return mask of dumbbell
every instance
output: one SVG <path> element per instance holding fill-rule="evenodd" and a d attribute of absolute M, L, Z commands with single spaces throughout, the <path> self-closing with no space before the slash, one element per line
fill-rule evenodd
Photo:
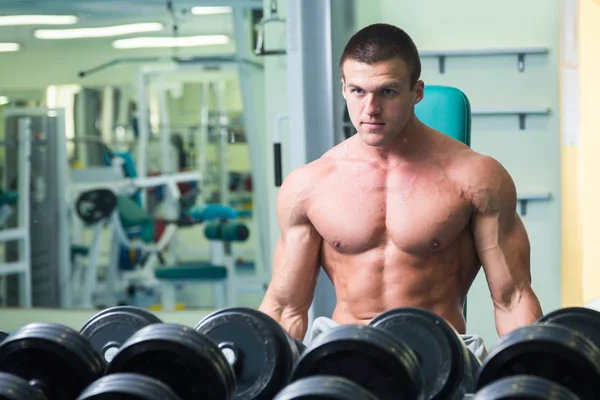
<path fill-rule="evenodd" d="M 516 375 L 502 378 L 488 385 L 476 393 L 471 400 L 512 400 L 516 399 L 523 400 L 580 400 L 580 398 L 563 386 L 544 378 L 536 376 L 522 375 Z"/>
<path fill-rule="evenodd" d="M 308 345 L 294 366 L 288 387 L 303 379 L 318 376 L 333 376 L 350 380 L 367 391 L 380 400 L 424 400 L 426 393 L 425 382 L 421 372 L 418 358 L 414 351 L 404 342 L 385 329 L 368 325 L 349 324 L 338 326 L 320 334 Z M 314 386 L 314 393 L 328 389 L 318 386 Z"/>
<path fill-rule="evenodd" d="M 3 331 L 0 331 L 0 342 L 1 344 L 3 340 L 8 336 L 9 336 L 9 334 Z"/>
<path fill-rule="evenodd" d="M 212 340 L 223 353 L 233 369 L 236 381 L 235 398 L 259 400 L 264 399 L 272 400 L 274 395 L 287 384 L 293 367 L 305 347 L 300 341 L 294 339 L 274 320 L 266 314 L 254 309 L 243 307 L 233 307 L 219 310 L 210 314 L 204 318 L 196 325 L 195 329 Z"/>
<path fill-rule="evenodd" d="M 0 386 L 6 387 L 11 386 L 21 393 L 42 393 L 49 400 L 74 399 L 87 386 L 102 376 L 105 368 L 105 362 L 101 357 L 92 347 L 90 343 L 75 330 L 63 325 L 54 323 L 30 323 L 18 329 L 0 343 L 0 372 L 4 373 Z M 12 397 L 12 399 L 19 398 L 44 398 L 37 394 L 30 397 Z M 23 381 L 32 387 L 33 391 L 29 390 L 24 386 Z M 12 392 L 4 397 L 17 396 L 16 392 Z"/>
<path fill-rule="evenodd" d="M 519 328 L 503 336 L 483 361 L 476 385 L 477 392 L 503 378 L 521 375 L 535 376 L 549 380 L 566 388 L 580 398 L 588 400 L 600 399 L 600 350 L 589 337 L 597 341 L 600 336 L 592 327 L 597 326 L 598 313 L 582 313 L 580 309 L 570 308 L 548 314 L 532 325 Z"/>
<path fill-rule="evenodd" d="M 352 381 L 338 376 L 310 376 L 312 377 L 303 378 L 296 381 L 287 386 L 276 395 L 273 400 L 305 400 L 309 399 L 330 400 L 379 400 L 375 395 Z"/>
<path fill-rule="evenodd" d="M 402 307 L 387 311 L 377 316 L 370 321 L 368 325 L 387 330 L 413 350 L 419 361 L 419 367 L 425 383 L 425 399 L 462 400 L 466 393 L 472 393 L 474 388 L 472 366 L 477 367 L 477 360 L 467 347 L 458 333 L 447 321 L 430 310 L 414 307 Z"/>
<path fill-rule="evenodd" d="M 115 373 L 117 374 L 107 375 L 94 382 L 89 386 L 78 396 L 76 400 L 114 400 L 118 399 L 137 400 L 181 400 L 168 386 L 156 379 L 143 375 L 135 373 Z"/>
<path fill-rule="evenodd" d="M 108 308 L 96 314 L 85 323 L 80 330 L 80 334 L 89 340 L 95 350 L 109 363 L 117 352 L 121 345 L 136 332 L 142 328 L 152 324 L 161 323 L 163 322 L 151 312 L 143 309 L 131 306 L 118 306 Z"/>
<path fill-rule="evenodd" d="M 152 378 L 161 382 L 173 391 L 181 400 L 203 399 L 210 400 L 233 400 L 236 386 L 234 372 L 220 348 L 208 337 L 190 327 L 178 324 L 169 323 L 150 324 L 136 332 L 122 344 L 106 368 L 106 376 L 125 373 L 142 375 Z M 102 396 L 102 385 L 95 390 Z M 138 379 L 130 379 L 133 385 Z M 108 391 L 116 389 L 104 386 Z"/>

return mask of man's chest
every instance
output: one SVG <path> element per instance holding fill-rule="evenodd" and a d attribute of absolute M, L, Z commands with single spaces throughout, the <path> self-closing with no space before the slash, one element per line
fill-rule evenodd
<path fill-rule="evenodd" d="M 469 223 L 471 212 L 470 203 L 456 182 L 438 174 L 413 175 L 409 176 L 396 174 L 378 175 L 373 174 L 361 176 L 342 176 L 341 179 L 332 180 L 315 192 L 309 202 L 308 212 L 310 220 L 326 242 L 343 253 L 358 253 L 392 244 L 400 250 L 410 253 L 417 253 L 442 250 L 451 244 Z"/>

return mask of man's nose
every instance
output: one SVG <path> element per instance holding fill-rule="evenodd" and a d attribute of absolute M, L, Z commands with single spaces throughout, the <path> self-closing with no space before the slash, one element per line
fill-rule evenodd
<path fill-rule="evenodd" d="M 365 112 L 369 115 L 375 115 L 380 113 L 381 112 L 381 108 L 377 99 L 375 95 L 374 94 L 370 94 L 365 97 Z"/>

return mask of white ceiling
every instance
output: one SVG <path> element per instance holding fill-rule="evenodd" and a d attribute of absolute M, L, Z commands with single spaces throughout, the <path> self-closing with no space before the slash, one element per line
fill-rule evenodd
<path fill-rule="evenodd" d="M 75 15 L 80 19 L 77 25 L 48 26 L 22 26 L 0 27 L 0 42 L 19 42 L 23 47 L 23 51 L 34 49 L 48 45 L 49 41 L 36 39 L 32 33 L 37 29 L 54 29 L 95 27 L 143 22 L 159 22 L 165 24 L 165 29 L 161 32 L 155 32 L 148 34 L 137 34 L 101 39 L 70 39 L 61 41 L 76 44 L 105 42 L 110 43 L 116 39 L 139 36 L 173 36 L 173 29 L 174 19 L 167 6 L 167 0 L 0 0 L 0 15 L 46 14 L 55 15 Z M 226 14 L 203 16 L 195 16 L 190 13 L 191 8 L 195 6 L 204 6 L 245 5 L 256 8 L 262 8 L 262 0 L 172 0 L 173 8 L 179 28 L 179 36 L 210 34 L 220 34 L 233 35 L 233 29 L 232 18 L 230 14 Z"/>

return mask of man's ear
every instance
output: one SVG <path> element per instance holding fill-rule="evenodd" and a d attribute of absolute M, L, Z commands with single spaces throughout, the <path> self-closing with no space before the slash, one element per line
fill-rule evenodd
<path fill-rule="evenodd" d="M 424 83 L 422 80 L 418 80 L 414 87 L 414 105 L 418 104 L 423 98 L 424 96 Z"/>

